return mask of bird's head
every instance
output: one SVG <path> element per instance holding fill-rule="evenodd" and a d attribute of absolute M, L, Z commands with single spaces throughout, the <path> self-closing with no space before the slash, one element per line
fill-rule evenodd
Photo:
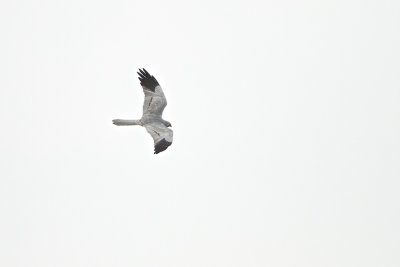
<path fill-rule="evenodd" d="M 167 127 L 172 127 L 172 125 L 169 121 L 165 121 L 164 119 L 164 125 Z"/>

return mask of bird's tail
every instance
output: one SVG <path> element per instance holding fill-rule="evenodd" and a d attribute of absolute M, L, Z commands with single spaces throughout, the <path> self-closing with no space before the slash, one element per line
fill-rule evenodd
<path fill-rule="evenodd" d="M 141 125 L 140 120 L 126 120 L 118 119 L 114 119 L 113 122 L 114 125 L 121 126 L 140 125 Z"/>

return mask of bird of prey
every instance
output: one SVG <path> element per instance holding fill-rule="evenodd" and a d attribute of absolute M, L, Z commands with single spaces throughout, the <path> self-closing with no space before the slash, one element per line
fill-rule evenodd
<path fill-rule="evenodd" d="M 145 97 L 143 107 L 143 113 L 140 120 L 130 120 L 114 119 L 112 123 L 118 126 L 137 125 L 145 127 L 147 131 L 152 137 L 154 141 L 154 154 L 157 154 L 167 149 L 172 144 L 173 138 L 173 131 L 167 127 L 172 127 L 171 123 L 163 119 L 162 116 L 163 111 L 167 104 L 165 96 L 161 87 L 156 79 L 144 69 L 139 69 L 138 73 L 141 86 L 142 86 Z"/>

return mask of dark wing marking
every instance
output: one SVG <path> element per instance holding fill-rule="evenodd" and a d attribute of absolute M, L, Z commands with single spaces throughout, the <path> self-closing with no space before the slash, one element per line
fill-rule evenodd
<path fill-rule="evenodd" d="M 163 139 L 156 143 L 154 147 L 154 154 L 157 154 L 161 152 L 166 150 L 172 143 L 173 142 L 168 142 L 164 137 Z"/>
<path fill-rule="evenodd" d="M 144 87 L 148 89 L 150 91 L 155 92 L 155 88 L 160 85 L 159 84 L 158 81 L 143 68 L 142 71 L 140 68 L 138 73 L 139 76 L 140 84 Z"/>

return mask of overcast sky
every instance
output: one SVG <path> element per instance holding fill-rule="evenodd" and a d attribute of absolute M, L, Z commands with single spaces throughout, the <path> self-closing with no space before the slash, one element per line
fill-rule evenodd
<path fill-rule="evenodd" d="M 0 2 L 0 265 L 8 267 L 257 267 L 356 267 L 400 267 L 400 2 L 383 0 L 318 1 L 314 0 L 248 1 L 119 1 L 72 0 L 68 1 L 28 1 L 14 0 Z M 111 119 L 139 119 L 144 96 L 135 71 L 144 66 L 161 84 L 169 102 L 163 116 L 173 124 L 174 142 L 164 153 L 153 155 L 153 140 L 142 127 L 115 127 Z"/>

